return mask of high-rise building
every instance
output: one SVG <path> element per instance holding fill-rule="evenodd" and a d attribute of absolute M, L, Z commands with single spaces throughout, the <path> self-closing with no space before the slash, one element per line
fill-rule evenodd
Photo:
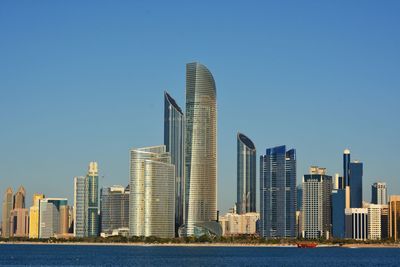
<path fill-rule="evenodd" d="M 203 231 L 212 231 L 220 228 L 219 224 L 216 222 L 217 218 L 217 121 L 216 88 L 214 79 L 210 71 L 203 65 L 199 63 L 188 63 L 186 67 L 186 127 L 185 150 L 186 208 L 186 235 L 191 236 Z M 211 225 L 215 225 L 215 229 L 211 229 Z"/>
<path fill-rule="evenodd" d="M 302 236 L 308 239 L 329 238 L 331 230 L 331 213 L 332 205 L 331 201 L 332 181 L 332 177 L 325 174 L 327 169 L 314 166 L 310 168 L 310 174 L 304 175 L 302 187 L 303 188 L 302 227 Z"/>
<path fill-rule="evenodd" d="M 371 203 L 381 205 L 385 205 L 388 203 L 387 194 L 387 190 L 386 183 L 380 182 L 376 182 L 372 185 L 371 190 Z"/>
<path fill-rule="evenodd" d="M 267 238 L 272 237 L 296 237 L 296 178 L 296 154 L 294 149 L 287 151 L 285 146 L 279 146 L 265 150 L 267 154 L 260 157 L 260 235 Z"/>
<path fill-rule="evenodd" d="M 173 98 L 165 91 L 164 98 L 164 143 L 166 147 L 166 151 L 171 154 L 171 163 L 175 165 L 175 172 L 176 176 L 175 181 L 175 193 L 176 197 L 175 204 L 175 222 L 176 234 L 178 229 L 178 228 L 184 224 L 185 210 L 185 172 L 184 167 L 185 139 L 185 118 L 181 109 Z"/>
<path fill-rule="evenodd" d="M 241 133 L 237 133 L 237 204 L 237 213 L 240 214 L 248 213 L 252 212 L 256 212 L 256 148 L 254 144 L 248 137 Z"/>
<path fill-rule="evenodd" d="M 392 195 L 391 197 L 390 195 L 389 208 L 389 238 L 394 239 L 392 240 L 397 241 L 400 237 L 400 196 L 398 195 Z"/>
<path fill-rule="evenodd" d="M 347 186 L 349 186 L 350 172 L 350 164 L 351 160 L 350 151 L 349 149 L 345 149 L 343 153 L 343 179 L 344 183 L 343 188 L 344 188 Z"/>
<path fill-rule="evenodd" d="M 49 238 L 53 237 L 58 234 L 64 234 L 68 233 L 68 213 L 67 198 L 44 198 L 39 200 L 39 214 L 40 212 L 39 221 L 39 238 Z"/>
<path fill-rule="evenodd" d="M 175 166 L 171 164 L 170 152 L 166 152 L 166 145 L 150 147 L 131 150 L 131 161 L 130 170 L 131 174 L 130 181 L 129 222 L 129 234 L 132 236 L 153 236 L 165 238 L 170 238 L 175 236 Z"/>
<path fill-rule="evenodd" d="M 73 226 L 74 232 L 74 236 L 82 238 L 88 236 L 87 225 L 87 206 L 88 202 L 87 197 L 87 180 L 85 176 L 74 177 L 74 203 L 73 214 L 74 228 Z"/>
<path fill-rule="evenodd" d="M 368 210 L 368 239 L 371 240 L 381 240 L 381 232 L 382 234 L 381 225 L 381 217 L 382 205 L 373 204 L 369 204 L 365 206 Z"/>
<path fill-rule="evenodd" d="M 28 237 L 29 231 L 29 213 L 27 209 L 23 208 L 15 208 L 17 209 L 13 209 L 10 213 L 10 236 L 13 237 Z"/>
<path fill-rule="evenodd" d="M 332 235 L 334 238 L 343 239 L 345 238 L 345 219 L 346 197 L 346 193 L 345 189 L 338 189 L 336 190 L 332 190 L 332 196 L 331 194 L 332 202 Z"/>
<path fill-rule="evenodd" d="M 35 193 L 33 196 L 32 201 L 32 205 L 29 210 L 29 238 L 39 238 L 39 201 L 45 197 L 43 194 L 39 194 Z"/>
<path fill-rule="evenodd" d="M 3 198 L 2 217 L 2 238 L 6 238 L 10 237 L 10 215 L 11 211 L 13 208 L 13 192 L 12 188 L 7 188 Z"/>
<path fill-rule="evenodd" d="M 348 238 L 358 240 L 364 240 L 368 239 L 368 209 L 366 208 L 352 208 L 348 209 L 345 209 L 345 216 L 346 238 Z"/>
<path fill-rule="evenodd" d="M 344 189 L 345 187 L 345 185 L 343 177 L 341 176 L 340 176 L 337 172 L 333 178 L 333 190 Z"/>
<path fill-rule="evenodd" d="M 90 162 L 88 172 L 86 176 L 87 177 L 88 189 L 87 193 L 88 195 L 88 202 L 87 221 L 88 237 L 95 237 L 99 235 L 99 189 L 98 170 L 98 166 L 97 162 Z"/>
<path fill-rule="evenodd" d="M 101 189 L 100 207 L 101 213 L 101 232 L 106 235 L 110 235 L 114 233 L 113 232 L 123 228 L 127 229 L 129 226 L 129 189 L 122 186 L 112 186 L 110 187 Z"/>
<path fill-rule="evenodd" d="M 297 185 L 296 190 L 297 197 L 296 198 L 297 202 L 296 203 L 296 209 L 297 211 L 301 211 L 302 209 L 302 202 L 303 192 L 302 185 Z"/>
<path fill-rule="evenodd" d="M 388 239 L 389 235 L 389 205 L 387 204 L 385 205 L 381 205 L 381 239 L 384 240 Z"/>
<path fill-rule="evenodd" d="M 22 186 L 21 185 L 16 193 L 15 192 L 14 198 L 14 202 L 13 209 L 24 209 L 25 207 L 25 200 L 26 192 L 24 187 Z"/>
<path fill-rule="evenodd" d="M 82 176 L 74 178 L 74 209 L 73 207 L 74 215 L 74 236 L 79 237 L 95 237 L 99 235 L 99 189 L 98 170 L 98 166 L 97 162 L 90 162 L 87 175 L 84 177 Z"/>
<path fill-rule="evenodd" d="M 362 198 L 363 194 L 362 185 L 363 169 L 363 165 L 360 161 L 355 161 L 350 163 L 349 167 L 350 173 L 349 183 L 350 189 L 350 207 L 353 208 L 362 208 Z"/>

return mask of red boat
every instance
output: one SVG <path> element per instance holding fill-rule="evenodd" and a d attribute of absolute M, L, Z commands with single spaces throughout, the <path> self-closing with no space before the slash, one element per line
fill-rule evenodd
<path fill-rule="evenodd" d="M 297 243 L 297 247 L 300 248 L 313 248 L 317 247 L 317 243 L 311 242 L 304 242 L 300 243 Z"/>

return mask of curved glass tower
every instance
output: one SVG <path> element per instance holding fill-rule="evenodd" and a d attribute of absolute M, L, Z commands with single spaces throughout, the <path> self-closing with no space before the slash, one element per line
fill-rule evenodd
<path fill-rule="evenodd" d="M 165 145 L 135 149 L 131 150 L 130 180 L 129 213 L 129 232 L 130 236 L 153 236 L 165 238 L 171 238 L 175 236 L 175 167 L 171 163 L 170 155 L 166 150 Z"/>
<path fill-rule="evenodd" d="M 256 149 L 254 144 L 248 137 L 241 133 L 237 133 L 237 204 L 237 213 L 242 214 L 250 212 L 256 212 Z"/>
<path fill-rule="evenodd" d="M 195 235 L 195 229 L 197 225 L 205 222 L 216 221 L 217 217 L 217 202 L 216 198 L 217 182 L 217 119 L 216 96 L 216 88 L 214 79 L 211 73 L 204 65 L 197 63 L 190 63 L 186 65 L 186 134 L 185 145 L 186 152 L 185 154 L 186 202 L 187 215 L 186 220 L 186 233 L 188 236 Z"/>
<path fill-rule="evenodd" d="M 165 91 L 164 98 L 164 143 L 166 147 L 166 151 L 171 153 L 171 163 L 175 165 L 175 176 L 176 174 L 175 183 L 175 219 L 176 231 L 184 222 L 184 214 L 185 192 L 184 165 L 184 129 L 185 121 L 183 112 L 174 99 Z"/>

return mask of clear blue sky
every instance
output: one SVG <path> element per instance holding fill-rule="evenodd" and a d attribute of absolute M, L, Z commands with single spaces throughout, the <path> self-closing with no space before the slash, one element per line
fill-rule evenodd
<path fill-rule="evenodd" d="M 400 91 L 400 1 L 306 1 L 194 1 L 0 1 L 0 193 L 11 185 L 15 191 L 21 183 L 27 188 L 29 202 L 33 192 L 42 192 L 51 197 L 66 197 L 73 203 L 73 177 L 86 174 L 88 161 L 99 161 L 102 185 L 127 184 L 129 177 L 129 148 L 161 144 L 163 140 L 163 91 L 167 89 L 183 108 L 185 95 L 185 63 L 199 61 L 210 69 L 216 80 L 218 100 L 218 205 L 222 213 L 234 204 L 236 196 L 236 132 L 241 131 L 253 139 L 260 155 L 268 147 L 285 144 L 298 150 L 298 184 L 310 165 L 326 166 L 329 173 L 342 172 L 342 149 L 350 147 L 353 159 L 364 161 L 364 199 L 370 200 L 370 184 L 377 180 L 387 181 L 392 194 L 400 194 L 399 133 Z"/>

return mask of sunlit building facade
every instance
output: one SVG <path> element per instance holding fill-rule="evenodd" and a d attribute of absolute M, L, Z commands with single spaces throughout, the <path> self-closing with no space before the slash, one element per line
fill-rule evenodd
<path fill-rule="evenodd" d="M 15 208 L 17 209 L 13 209 L 10 213 L 10 237 L 28 237 L 29 225 L 29 212 L 27 209 L 23 208 Z"/>
<path fill-rule="evenodd" d="M 331 222 L 332 204 L 331 200 L 332 184 L 332 177 L 327 175 L 326 174 L 326 168 L 312 167 L 310 169 L 310 174 L 304 175 L 302 186 L 303 190 L 302 224 L 302 237 L 309 239 L 330 238 L 331 232 Z"/>
<path fill-rule="evenodd" d="M 3 198 L 2 215 L 2 238 L 6 238 L 10 237 L 10 213 L 13 208 L 13 192 L 12 188 L 7 188 Z"/>
<path fill-rule="evenodd" d="M 241 133 L 237 133 L 237 201 L 236 205 L 238 214 L 250 213 L 251 212 L 256 212 L 256 148 L 254 144 L 248 137 Z"/>
<path fill-rule="evenodd" d="M 101 191 L 101 196 L 100 201 L 101 205 L 101 233 L 104 235 L 111 235 L 115 231 L 123 228 L 128 230 L 129 224 L 129 189 L 122 186 L 110 186 L 112 187 L 102 188 Z"/>
<path fill-rule="evenodd" d="M 372 185 L 371 190 L 371 203 L 381 205 L 385 205 L 388 203 L 387 194 L 387 188 L 386 183 L 380 182 L 376 182 Z"/>
<path fill-rule="evenodd" d="M 39 219 L 39 238 L 43 238 L 45 239 L 53 237 L 58 234 L 64 234 L 68 233 L 68 207 L 66 198 L 44 198 L 39 200 L 39 210 L 40 214 Z"/>
<path fill-rule="evenodd" d="M 400 196 L 398 195 L 392 195 L 394 196 L 390 196 L 389 207 L 389 238 L 394 239 L 392 240 L 397 241 L 400 237 Z"/>
<path fill-rule="evenodd" d="M 131 150 L 131 167 L 129 213 L 129 236 L 153 236 L 165 238 L 171 238 L 175 236 L 175 166 L 171 164 L 171 160 L 170 153 L 166 152 L 166 145 L 148 147 Z"/>
<path fill-rule="evenodd" d="M 186 117 L 185 159 L 186 199 L 186 218 L 185 227 L 187 236 L 197 235 L 196 230 L 197 228 L 201 233 L 204 225 L 208 226 L 214 223 L 216 228 L 220 227 L 217 221 L 217 117 L 216 94 L 216 88 L 214 79 L 210 71 L 203 65 L 199 63 L 190 63 L 186 65 Z"/>
<path fill-rule="evenodd" d="M 45 197 L 43 194 L 39 194 L 35 193 L 32 198 L 32 205 L 29 210 L 29 238 L 39 238 L 39 201 Z"/>
<path fill-rule="evenodd" d="M 87 176 L 88 192 L 87 190 L 88 198 L 87 223 L 88 237 L 95 237 L 99 235 L 99 183 L 98 170 L 98 166 L 97 162 L 90 162 L 88 170 Z"/>
<path fill-rule="evenodd" d="M 88 236 L 87 225 L 86 221 L 87 221 L 87 193 L 86 195 L 87 189 L 87 180 L 85 176 L 74 177 L 74 207 L 73 207 L 74 235 L 76 237 L 82 238 Z"/>

